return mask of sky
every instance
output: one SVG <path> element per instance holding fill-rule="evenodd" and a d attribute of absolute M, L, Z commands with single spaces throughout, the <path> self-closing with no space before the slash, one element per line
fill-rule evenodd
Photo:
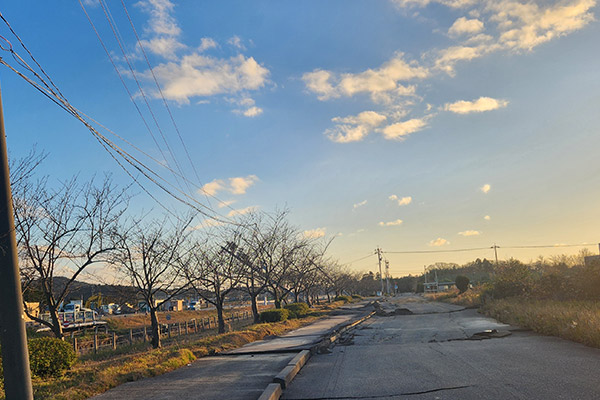
<path fill-rule="evenodd" d="M 497 243 L 499 258 L 534 259 L 538 256 L 577 252 L 581 247 L 520 249 L 510 247 L 586 243 L 594 253 L 598 252 L 600 214 L 600 68 L 598 8 L 595 0 L 534 1 L 510 0 L 382 0 L 173 2 L 166 0 L 100 1 L 43 2 L 26 0 L 3 5 L 0 11 L 72 105 L 137 147 L 138 151 L 105 129 L 97 129 L 142 160 L 175 186 L 226 219 L 257 210 L 290 209 L 290 219 L 308 237 L 334 238 L 328 254 L 358 271 L 376 270 L 375 248 L 382 248 L 393 276 L 420 273 L 425 265 L 437 262 L 463 262 L 495 255 L 490 247 Z M 58 183 L 76 174 L 85 179 L 109 172 L 123 186 L 132 181 L 87 129 L 2 64 L 0 74 L 9 154 L 13 159 L 26 155 L 34 145 L 49 154 L 42 170 Z M 186 207 L 148 182 L 143 183 L 156 200 L 137 188 L 134 208 L 163 213 L 163 208 L 184 212 Z M 21 56 L 27 55 L 3 22 L 0 33 Z M 0 56 L 17 69 L 23 70 L 4 50 Z M 165 166 L 182 172 L 189 182 L 175 177 Z M 198 231 L 215 222 L 197 220 Z M 437 253 L 431 252 L 483 248 L 476 251 Z M 420 254 L 398 254 L 407 251 L 427 251 Z"/>

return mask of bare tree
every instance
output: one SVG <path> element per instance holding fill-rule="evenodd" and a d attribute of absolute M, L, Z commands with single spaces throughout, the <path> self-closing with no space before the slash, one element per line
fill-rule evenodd
<path fill-rule="evenodd" d="M 59 317 L 59 307 L 66 298 L 73 283 L 91 265 L 106 261 L 108 257 L 116 248 L 116 237 L 119 221 L 127 206 L 127 198 L 125 189 L 117 189 L 109 177 L 105 177 L 103 183 L 97 187 L 93 180 L 80 186 L 75 178 L 63 184 L 57 189 L 48 188 L 47 179 L 41 179 L 34 183 L 27 177 L 18 182 L 13 198 L 15 213 L 15 226 L 20 253 L 22 282 L 25 291 L 36 289 L 40 291 L 50 316 L 48 321 L 31 314 L 27 308 L 24 309 L 30 318 L 50 328 L 56 338 L 62 338 L 63 334 L 62 324 Z M 66 282 L 59 287 L 54 286 L 58 276 L 66 277 Z"/>
<path fill-rule="evenodd" d="M 182 264 L 182 268 L 190 285 L 201 298 L 214 305 L 217 311 L 218 327 L 218 333 L 225 333 L 224 303 L 228 295 L 239 287 L 245 275 L 245 266 L 238 252 L 241 233 L 239 227 L 234 226 L 222 230 L 222 240 L 209 240 L 195 243 Z"/>
<path fill-rule="evenodd" d="M 184 254 L 186 241 L 189 235 L 188 227 L 192 219 L 191 217 L 173 224 L 167 219 L 145 223 L 138 221 L 132 221 L 128 230 L 122 232 L 119 244 L 119 251 L 114 261 L 128 277 L 148 308 L 151 319 L 151 343 L 154 348 L 161 347 L 159 320 L 157 312 L 163 304 L 188 288 L 187 284 L 179 265 Z"/>

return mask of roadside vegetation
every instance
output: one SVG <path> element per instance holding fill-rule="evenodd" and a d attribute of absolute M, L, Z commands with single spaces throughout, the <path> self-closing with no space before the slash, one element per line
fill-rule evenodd
<path fill-rule="evenodd" d="M 589 253 L 583 250 L 578 256 L 561 256 L 545 259 L 541 257 L 534 262 L 526 264 L 514 259 L 502 262 L 492 270 L 488 281 L 477 285 L 461 293 L 457 288 L 446 292 L 425 295 L 429 299 L 470 307 L 477 307 L 481 312 L 502 322 L 528 329 L 541 334 L 555 336 L 581 343 L 593 347 L 600 348 L 600 271 L 600 262 L 588 260 L 587 266 L 584 259 Z M 460 271 L 468 274 L 468 270 Z"/>
<path fill-rule="evenodd" d="M 268 337 L 280 335 L 311 323 L 346 303 L 342 301 L 337 301 L 312 308 L 303 315 L 279 322 L 254 324 L 236 331 L 209 336 L 185 337 L 181 340 L 166 341 L 161 348 L 155 349 L 148 343 L 139 343 L 119 352 L 106 352 L 81 356 L 77 361 L 68 344 L 57 339 L 43 338 L 52 341 L 53 349 L 60 348 L 60 354 L 49 354 L 45 352 L 39 358 L 42 362 L 41 374 L 34 371 L 33 382 L 36 399 L 65 399 L 73 400 L 84 399 L 103 392 L 124 383 L 159 375 L 187 365 L 199 358 L 240 347 L 248 343 Z M 58 358 L 64 367 L 59 371 L 51 370 L 51 365 L 42 363 L 52 357 Z M 304 306 L 296 305 L 292 309 L 305 309 Z M 0 385 L 0 399 L 4 399 L 4 395 Z"/>

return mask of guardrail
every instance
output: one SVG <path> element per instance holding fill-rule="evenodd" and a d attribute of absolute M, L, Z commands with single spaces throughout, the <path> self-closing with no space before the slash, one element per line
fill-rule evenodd
<path fill-rule="evenodd" d="M 92 339 L 83 340 L 73 335 L 71 339 L 74 350 L 76 354 L 80 355 L 92 353 L 96 354 L 100 351 L 111 350 L 117 350 L 118 347 L 126 346 L 130 346 L 135 343 L 146 342 L 150 342 L 151 329 L 148 325 L 142 328 L 130 329 L 126 333 L 106 330 L 102 333 L 95 329 L 94 334 Z M 161 339 L 167 339 L 204 333 L 217 329 L 217 320 L 216 315 L 204 318 L 194 319 L 187 321 L 162 324 L 159 325 Z M 231 329 L 238 322 L 253 320 L 253 316 L 251 312 L 247 311 L 234 313 L 225 319 L 225 323 L 230 325 Z"/>

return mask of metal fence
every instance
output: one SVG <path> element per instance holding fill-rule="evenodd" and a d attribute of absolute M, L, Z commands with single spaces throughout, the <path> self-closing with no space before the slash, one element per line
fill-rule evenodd
<path fill-rule="evenodd" d="M 101 332 L 96 328 L 94 331 L 93 338 L 84 340 L 73 335 L 71 339 L 74 351 L 79 355 L 94 353 L 95 354 L 101 351 L 117 350 L 118 347 L 126 346 L 130 346 L 137 343 L 150 341 L 151 329 L 148 325 L 141 328 L 131 329 L 127 332 L 118 332 L 105 330 L 105 332 Z M 214 330 L 216 334 L 217 324 L 217 320 L 216 315 L 204 318 L 194 319 L 187 321 L 162 324 L 159 325 L 161 339 L 168 339 L 211 332 Z M 235 325 L 244 326 L 248 320 L 253 320 L 253 316 L 251 312 L 247 311 L 234 313 L 224 320 L 231 330 Z"/>

